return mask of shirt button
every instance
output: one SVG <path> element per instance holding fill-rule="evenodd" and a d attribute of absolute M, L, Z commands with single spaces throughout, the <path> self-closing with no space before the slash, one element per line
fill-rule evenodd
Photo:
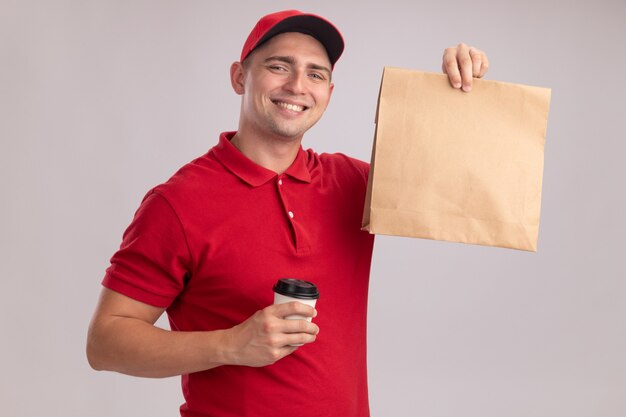
<path fill-rule="evenodd" d="M 289 217 L 293 219 L 294 217 L 294 213 L 291 211 L 288 212 Z"/>
<path fill-rule="evenodd" d="M 279 179 L 278 184 L 281 185 L 282 185 L 282 179 Z"/>

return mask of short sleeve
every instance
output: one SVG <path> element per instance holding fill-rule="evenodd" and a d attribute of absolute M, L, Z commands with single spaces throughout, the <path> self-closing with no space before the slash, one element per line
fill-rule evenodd
<path fill-rule="evenodd" d="M 121 247 L 113 256 L 109 267 L 102 282 L 103 286 L 137 300 L 158 307 L 167 308 L 182 291 L 190 271 L 191 257 L 185 234 L 180 221 L 174 210 L 164 197 L 157 192 L 151 191 L 146 195 L 129 226 L 124 233 Z"/>

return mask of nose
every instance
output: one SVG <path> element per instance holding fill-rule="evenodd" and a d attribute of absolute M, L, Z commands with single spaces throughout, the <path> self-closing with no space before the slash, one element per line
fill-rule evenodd
<path fill-rule="evenodd" d="M 305 74 L 298 72 L 293 72 L 289 77 L 284 87 L 286 90 L 295 95 L 300 95 L 305 93 Z"/>

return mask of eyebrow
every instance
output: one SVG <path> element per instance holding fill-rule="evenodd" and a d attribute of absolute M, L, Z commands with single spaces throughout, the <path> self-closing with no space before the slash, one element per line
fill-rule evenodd
<path fill-rule="evenodd" d="M 296 62 L 294 57 L 290 56 L 272 56 L 265 59 L 263 62 L 268 63 L 272 61 L 277 61 L 286 63 L 294 66 Z M 328 67 L 321 65 L 313 63 L 307 64 L 307 68 L 327 72 L 329 76 L 333 73 Z"/>

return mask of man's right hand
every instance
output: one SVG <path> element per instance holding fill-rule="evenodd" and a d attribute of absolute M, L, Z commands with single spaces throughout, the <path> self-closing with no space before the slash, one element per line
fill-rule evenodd
<path fill-rule="evenodd" d="M 272 364 L 298 349 L 290 344 L 304 344 L 313 342 L 319 330 L 316 325 L 305 320 L 285 320 L 285 316 L 296 315 L 311 317 L 315 316 L 315 309 L 302 303 L 289 303 L 270 306 L 257 312 L 243 323 L 226 330 L 185 332 L 160 329 L 154 325 L 165 310 L 138 301 L 104 287 L 89 328 L 87 344 L 87 355 L 89 362 L 94 369 L 115 371 L 131 375 L 146 377 L 166 377 L 201 371 L 224 365 L 262 366 Z"/>
<path fill-rule="evenodd" d="M 306 317 L 313 317 L 317 314 L 314 308 L 299 302 L 290 302 L 282 304 L 272 305 L 258 311 L 247 320 L 225 332 L 226 343 L 225 362 L 231 364 L 258 367 L 272 364 L 297 350 L 298 346 L 290 346 L 311 343 L 315 341 L 320 328 L 315 324 L 303 319 L 283 319 L 291 315 L 298 315 Z"/>

